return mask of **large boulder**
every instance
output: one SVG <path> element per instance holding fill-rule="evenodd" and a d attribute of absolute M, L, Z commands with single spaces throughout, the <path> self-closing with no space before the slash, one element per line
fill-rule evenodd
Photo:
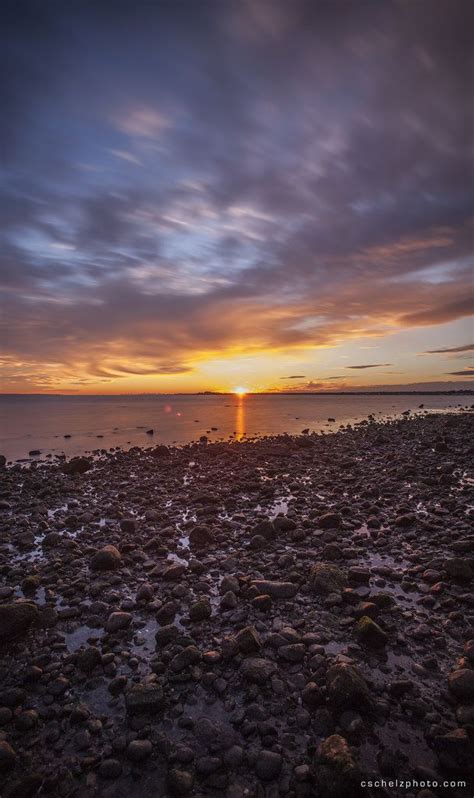
<path fill-rule="evenodd" d="M 38 623 L 40 619 L 38 608 L 34 602 L 21 601 L 0 605 L 0 644 L 7 644 L 10 640 L 14 640 L 26 634 L 30 628 Z"/>
<path fill-rule="evenodd" d="M 388 641 L 388 636 L 379 625 L 368 616 L 366 615 L 360 618 L 355 627 L 355 634 L 358 641 L 367 648 L 378 649 L 384 648 Z"/>
<path fill-rule="evenodd" d="M 329 703 L 339 710 L 355 709 L 359 711 L 365 708 L 367 709 L 371 707 L 372 702 L 367 684 L 357 668 L 346 663 L 337 663 L 328 669 L 326 677 L 327 692 Z"/>
<path fill-rule="evenodd" d="M 310 587 L 313 593 L 317 595 L 327 595 L 339 592 L 348 584 L 345 576 L 341 569 L 332 564 L 324 563 L 317 563 L 312 568 L 310 572 L 309 579 Z"/>
<path fill-rule="evenodd" d="M 317 754 L 316 769 L 316 777 L 319 789 L 319 794 L 324 798 L 342 798 L 361 795 L 363 791 L 360 785 L 361 773 L 347 742 L 342 736 L 334 734 L 324 740 L 319 747 Z"/>
<path fill-rule="evenodd" d="M 75 457 L 69 461 L 62 464 L 61 470 L 66 474 L 71 475 L 82 474 L 86 472 L 91 469 L 93 464 L 88 458 L 82 457 Z"/>
<path fill-rule="evenodd" d="M 92 571 L 99 571 L 114 570 L 120 567 L 122 559 L 120 553 L 116 547 L 112 545 L 108 545 L 95 552 L 90 563 L 90 567 Z"/>
<path fill-rule="evenodd" d="M 142 682 L 131 687 L 125 694 L 125 699 L 127 714 L 130 716 L 142 714 L 155 714 L 164 708 L 164 702 L 163 691 L 160 685 L 152 682 Z"/>

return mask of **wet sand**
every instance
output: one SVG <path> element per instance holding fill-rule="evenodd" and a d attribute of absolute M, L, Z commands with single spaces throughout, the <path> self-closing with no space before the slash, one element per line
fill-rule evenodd
<path fill-rule="evenodd" d="M 474 713 L 473 572 L 472 415 L 462 413 L 357 425 L 335 433 L 272 437 L 253 442 L 211 443 L 105 452 L 96 457 L 4 467 L 0 506 L 0 645 L 0 776 L 3 796 L 220 796 L 242 798 L 365 795 L 470 796 L 471 789 L 362 789 L 359 782 L 373 778 L 447 781 L 472 778 Z"/>

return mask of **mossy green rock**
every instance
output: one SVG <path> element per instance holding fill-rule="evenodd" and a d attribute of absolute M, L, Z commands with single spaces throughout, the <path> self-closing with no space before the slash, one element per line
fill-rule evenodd
<path fill-rule="evenodd" d="M 360 785 L 361 773 L 347 742 L 342 736 L 334 734 L 324 740 L 319 747 L 317 755 L 316 776 L 319 788 L 319 794 L 324 798 L 341 798 L 360 795 L 362 791 Z"/>
<path fill-rule="evenodd" d="M 342 710 L 351 709 L 356 709 L 359 711 L 370 708 L 372 704 L 371 698 L 367 684 L 357 668 L 346 663 L 337 663 L 328 669 L 326 676 L 327 693 L 329 702 L 332 706 Z"/>
<path fill-rule="evenodd" d="M 324 563 L 318 563 L 311 568 L 309 580 L 312 592 L 318 595 L 327 595 L 339 592 L 348 584 L 345 576 L 341 569 L 332 564 Z"/>
<path fill-rule="evenodd" d="M 359 642 L 369 648 L 378 649 L 385 647 L 388 641 L 387 635 L 376 622 L 374 622 L 369 616 L 363 616 L 356 625 L 355 632 L 357 638 Z"/>

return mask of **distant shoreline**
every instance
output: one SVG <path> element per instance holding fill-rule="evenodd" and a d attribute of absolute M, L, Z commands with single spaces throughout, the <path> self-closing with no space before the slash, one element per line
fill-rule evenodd
<path fill-rule="evenodd" d="M 348 391 L 329 391 L 307 392 L 300 391 L 256 392 L 249 391 L 245 396 L 264 396 L 269 397 L 290 396 L 294 397 L 303 396 L 420 396 L 474 396 L 474 390 L 466 389 L 438 391 Z M 111 399 L 116 398 L 184 396 L 236 396 L 235 392 L 220 392 L 204 391 L 206 392 L 174 393 L 146 393 L 96 394 L 65 394 L 59 393 L 37 394 L 26 394 L 0 393 L 0 398 L 69 398 L 73 399 L 82 398 L 98 398 Z"/>

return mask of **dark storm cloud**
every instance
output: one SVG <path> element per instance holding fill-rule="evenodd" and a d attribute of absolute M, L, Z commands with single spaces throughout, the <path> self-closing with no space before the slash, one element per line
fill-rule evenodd
<path fill-rule="evenodd" d="M 58 361 L 106 378 L 130 372 L 129 357 L 137 359 L 136 374 L 186 373 L 196 353 L 217 351 L 240 344 L 256 349 L 330 344 L 347 336 L 378 334 L 389 325 L 406 327 L 442 324 L 469 314 L 472 188 L 469 166 L 472 4 L 465 0 L 326 2 L 299 0 L 157 3 L 7 0 L 3 10 L 3 45 L 0 51 L 2 118 L 1 147 L 6 156 L 0 199 L 2 244 L 2 288 L 6 297 L 2 325 L 4 348 L 11 357 L 35 363 Z"/>

